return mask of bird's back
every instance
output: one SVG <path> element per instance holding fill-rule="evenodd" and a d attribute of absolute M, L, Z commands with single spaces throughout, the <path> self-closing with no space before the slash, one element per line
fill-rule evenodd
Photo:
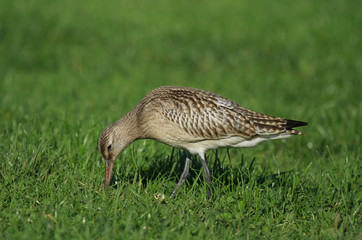
<path fill-rule="evenodd" d="M 142 99 L 138 106 L 143 123 L 150 130 L 154 129 L 159 130 L 165 128 L 169 131 L 173 128 L 173 132 L 167 132 L 170 135 L 174 134 L 183 135 L 191 141 L 212 140 L 223 139 L 238 136 L 247 140 L 259 135 L 273 135 L 283 133 L 294 135 L 302 133 L 291 128 L 304 125 L 307 123 L 296 121 L 292 121 L 255 112 L 244 108 L 234 102 L 219 95 L 208 91 L 192 88 L 184 87 L 164 86 L 153 90 Z"/>

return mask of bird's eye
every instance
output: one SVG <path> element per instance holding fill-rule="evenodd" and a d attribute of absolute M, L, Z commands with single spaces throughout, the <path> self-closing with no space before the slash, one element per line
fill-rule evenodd
<path fill-rule="evenodd" d="M 112 150 L 112 145 L 110 145 L 107 147 L 108 151 Z"/>

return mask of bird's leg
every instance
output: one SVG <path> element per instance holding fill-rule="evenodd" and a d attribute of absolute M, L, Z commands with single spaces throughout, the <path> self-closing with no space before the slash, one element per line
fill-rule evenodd
<path fill-rule="evenodd" d="M 187 155 L 185 164 L 184 169 L 180 177 L 180 179 L 177 185 L 173 191 L 170 197 L 171 198 L 176 194 L 179 189 L 184 183 L 187 178 L 187 177 L 189 173 L 190 160 L 190 156 L 188 155 Z"/>
<path fill-rule="evenodd" d="M 205 155 L 203 154 L 201 155 L 200 156 L 204 171 L 205 180 L 207 184 L 207 189 L 206 187 L 207 193 L 209 199 L 211 195 L 210 185 L 211 187 L 211 175 L 205 160 Z"/>

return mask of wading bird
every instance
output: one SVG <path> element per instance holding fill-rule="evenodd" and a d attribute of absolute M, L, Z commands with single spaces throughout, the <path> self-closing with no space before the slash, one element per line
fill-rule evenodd
<path fill-rule="evenodd" d="M 307 125 L 306 122 L 291 120 L 270 116 L 252 111 L 244 108 L 234 102 L 214 93 L 208 91 L 186 87 L 164 86 L 150 91 L 131 111 L 118 121 L 106 127 L 99 137 L 98 147 L 105 161 L 105 178 L 104 185 L 108 186 L 110 181 L 114 162 L 121 151 L 137 139 L 152 139 L 187 151 L 185 165 L 179 181 L 170 197 L 173 197 L 185 181 L 189 173 L 190 159 L 190 154 L 198 154 L 202 162 L 205 180 L 207 184 L 207 193 L 210 197 L 211 176 L 205 160 L 205 152 L 210 149 L 216 149 L 222 147 L 252 147 L 266 140 L 281 139 L 303 134 L 292 128 Z"/>

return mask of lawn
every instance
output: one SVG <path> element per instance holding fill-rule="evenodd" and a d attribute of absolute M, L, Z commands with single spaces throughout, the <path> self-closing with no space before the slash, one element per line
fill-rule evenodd
<path fill-rule="evenodd" d="M 358 1 L 255 1 L 95 1 L 44 1 L 0 1 L 0 239 L 320 239 L 362 239 L 362 182 L 361 139 L 362 119 L 362 30 L 362 4 Z M 223 149 L 207 152 L 207 161 L 213 177 L 212 198 L 207 200 L 201 162 L 194 156 L 190 177 L 173 200 L 168 198 L 178 181 L 184 165 L 184 151 L 150 140 L 139 140 L 122 152 L 115 164 L 111 185 L 107 190 L 101 189 L 104 178 L 104 163 L 97 148 L 98 138 L 103 128 L 126 114 L 147 92 L 161 85 L 177 85 L 201 88 L 218 93 L 252 110 L 291 119 L 306 121 L 310 124 L 300 129 L 306 135 L 263 143 L 255 148 Z"/>

